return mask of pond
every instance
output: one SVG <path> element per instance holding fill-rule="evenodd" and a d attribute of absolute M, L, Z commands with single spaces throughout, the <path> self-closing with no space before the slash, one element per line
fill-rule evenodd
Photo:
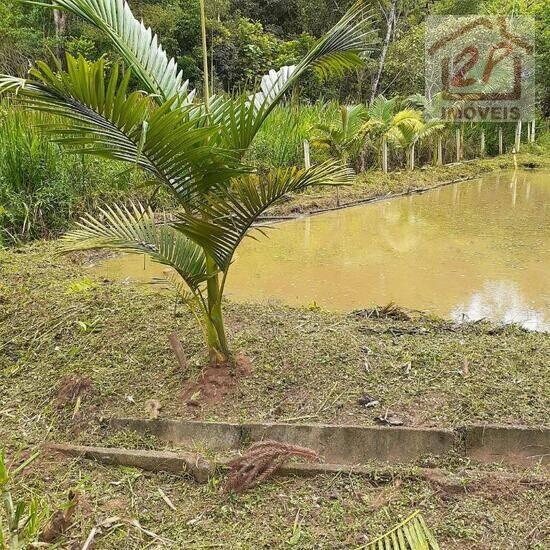
<path fill-rule="evenodd" d="M 276 300 L 291 305 L 317 305 L 333 310 L 348 311 L 392 302 L 405 307 L 424 310 L 459 321 L 485 318 L 504 323 L 516 322 L 531 330 L 550 330 L 550 173 L 517 171 L 495 173 L 476 180 L 441 187 L 422 194 L 416 194 L 330 212 L 274 225 L 267 240 L 258 234 L 259 241 L 247 239 L 239 250 L 228 279 L 227 295 L 235 300 L 260 301 Z M 145 281 L 162 274 L 164 267 L 146 261 L 140 256 L 122 256 L 107 261 L 95 268 L 104 276 Z"/>

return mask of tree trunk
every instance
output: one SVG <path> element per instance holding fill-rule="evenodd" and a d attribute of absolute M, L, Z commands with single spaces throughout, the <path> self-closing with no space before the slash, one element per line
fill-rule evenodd
<path fill-rule="evenodd" d="M 207 289 L 208 311 L 205 318 L 210 365 L 215 365 L 223 363 L 230 359 L 230 354 L 225 333 L 222 310 L 222 296 L 217 268 L 215 262 L 211 257 L 207 255 L 206 260 L 207 273 L 210 275 L 207 282 Z"/>
<path fill-rule="evenodd" d="M 456 140 L 456 161 L 459 162 L 461 158 L 461 141 L 460 128 L 457 127 L 455 136 Z"/>
<path fill-rule="evenodd" d="M 415 166 L 415 143 L 414 143 L 410 146 L 409 151 L 409 162 L 408 162 L 410 170 L 414 170 Z"/>
<path fill-rule="evenodd" d="M 502 126 L 499 126 L 498 131 L 498 141 L 499 151 L 499 155 L 502 155 L 503 153 L 503 133 Z"/>
<path fill-rule="evenodd" d="M 485 155 L 485 130 L 482 130 L 481 134 L 480 143 L 480 155 L 482 159 Z"/>
<path fill-rule="evenodd" d="M 394 27 L 396 23 L 396 9 L 398 0 L 391 0 L 390 11 L 387 20 L 387 30 L 380 56 L 378 69 L 372 84 L 370 103 L 372 102 L 377 95 L 381 76 L 384 68 L 386 56 L 393 33 Z"/>
<path fill-rule="evenodd" d="M 534 143 L 535 141 L 535 130 L 536 124 L 534 118 L 533 121 L 531 123 L 532 126 L 531 131 L 531 142 Z"/>
<path fill-rule="evenodd" d="M 66 35 L 67 27 L 68 14 L 61 10 L 57 9 L 53 9 L 53 15 L 55 32 L 56 40 L 56 54 L 59 60 L 63 62 L 64 54 L 65 53 L 63 41 L 64 36 Z"/>
<path fill-rule="evenodd" d="M 443 164 L 443 149 L 442 136 L 438 134 L 437 139 L 437 162 L 438 166 Z"/>

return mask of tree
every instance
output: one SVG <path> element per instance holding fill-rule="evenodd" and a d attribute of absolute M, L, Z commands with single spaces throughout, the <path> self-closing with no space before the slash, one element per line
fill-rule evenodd
<path fill-rule="evenodd" d="M 331 156 L 338 159 L 346 166 L 352 159 L 357 156 L 362 142 L 364 121 L 366 110 L 364 106 L 360 104 L 353 106 L 341 106 L 340 111 L 340 118 L 339 125 L 320 124 L 313 126 L 313 143 L 327 148 Z"/>
<path fill-rule="evenodd" d="M 387 99 L 383 96 L 378 96 L 369 106 L 367 114 L 367 121 L 364 128 L 367 136 L 373 140 L 379 148 L 381 159 L 381 166 L 384 173 L 388 172 L 388 141 L 391 140 L 395 141 L 401 127 L 404 131 L 407 126 L 411 126 L 416 124 L 418 119 L 418 112 L 410 109 L 397 112 L 398 98 Z"/>
<path fill-rule="evenodd" d="M 444 126 L 443 122 L 435 119 L 424 122 L 421 111 L 411 109 L 405 109 L 397 113 L 394 118 L 394 123 L 388 134 L 388 139 L 406 151 L 408 169 L 413 170 L 415 166 L 415 146 L 420 139 L 427 137 Z"/>
<path fill-rule="evenodd" d="M 390 42 L 395 34 L 395 29 L 397 22 L 397 15 L 396 11 L 398 0 L 391 0 L 388 10 L 386 11 L 381 3 L 379 3 L 380 9 L 381 9 L 386 20 L 386 33 L 382 47 L 378 63 L 378 69 L 373 80 L 372 84 L 370 101 L 373 102 L 378 93 L 379 83 L 384 67 L 386 57 L 390 43 Z"/>
<path fill-rule="evenodd" d="M 64 240 L 64 250 L 107 248 L 149 255 L 153 260 L 172 267 L 175 274 L 172 280 L 204 328 L 211 364 L 227 361 L 231 356 L 223 322 L 222 301 L 226 278 L 236 249 L 252 228 L 259 215 L 287 194 L 316 184 L 337 185 L 348 183 L 353 173 L 332 160 L 307 170 L 275 169 L 261 177 L 244 164 L 243 157 L 263 123 L 288 89 L 307 71 L 314 69 L 326 75 L 358 66 L 361 62 L 359 54 L 366 48 L 370 29 L 365 24 L 366 7 L 358 1 L 297 65 L 284 67 L 263 77 L 260 90 L 252 95 L 204 97 L 202 101 L 192 101 L 193 94 L 173 59 L 169 59 L 154 33 L 134 17 L 127 3 L 122 0 L 57 0 L 56 7 L 77 15 L 106 34 L 129 67 L 121 76 L 117 64 L 107 74 L 104 59 L 93 62 L 67 55 L 67 72 L 54 73 L 45 63 L 38 62 L 27 79 L 3 75 L 0 79 L 0 91 L 16 93 L 27 107 L 61 117 L 64 123 L 51 123 L 49 130 L 58 142 L 74 153 L 90 154 L 127 162 L 146 172 L 155 186 L 167 186 L 182 207 L 175 222 L 158 225 L 151 210 L 141 205 L 117 205 L 104 207 L 101 217 L 87 216 Z M 129 91 L 131 77 L 137 78 L 142 91 Z"/>

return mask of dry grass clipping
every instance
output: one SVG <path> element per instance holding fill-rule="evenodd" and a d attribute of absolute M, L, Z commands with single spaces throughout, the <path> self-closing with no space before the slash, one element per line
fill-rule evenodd
<path fill-rule="evenodd" d="M 287 460 L 291 457 L 297 457 L 312 461 L 319 461 L 319 455 L 312 449 L 270 440 L 253 443 L 245 453 L 245 454 L 229 463 L 230 471 L 223 487 L 223 493 L 233 492 L 240 493 L 255 486 L 270 476 Z"/>

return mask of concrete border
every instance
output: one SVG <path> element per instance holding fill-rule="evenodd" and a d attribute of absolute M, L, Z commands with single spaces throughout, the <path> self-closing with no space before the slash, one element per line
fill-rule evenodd
<path fill-rule="evenodd" d="M 550 463 L 550 430 L 546 428 L 532 428 L 521 426 L 505 426 L 489 425 L 475 425 L 463 428 L 463 437 L 465 448 L 465 453 L 476 460 L 487 463 L 498 462 L 509 462 L 517 464 L 534 464 L 539 463 L 546 464 Z"/>
<path fill-rule="evenodd" d="M 150 471 L 162 471 L 174 473 L 188 473 L 199 482 L 206 482 L 215 469 L 212 464 L 199 454 L 184 452 L 179 453 L 138 449 L 95 447 L 66 444 L 56 444 L 52 443 L 47 445 L 47 449 L 64 455 L 95 460 L 102 463 L 112 465 L 122 465 L 135 467 Z"/>
<path fill-rule="evenodd" d="M 393 482 L 396 478 L 426 481 L 448 494 L 465 494 L 469 481 L 481 482 L 475 473 L 473 478 L 466 472 L 462 472 L 458 475 L 440 468 L 419 468 L 397 469 L 393 466 L 349 465 L 290 461 L 280 465 L 273 474 L 277 476 L 308 477 L 341 474 L 361 476 L 367 478 L 377 485 Z M 64 455 L 87 459 L 110 465 L 138 467 L 153 472 L 168 472 L 178 474 L 189 471 L 190 453 L 142 450 L 81 446 L 66 444 L 50 444 L 48 449 Z M 193 476 L 198 483 L 206 483 L 213 474 L 227 471 L 231 458 L 212 463 L 205 460 L 201 455 L 192 454 Z M 549 487 L 548 479 L 531 474 L 494 472 L 498 481 L 513 480 L 524 485 Z M 483 478 L 491 478 L 493 473 L 487 472 Z"/>
<path fill-rule="evenodd" d="M 117 429 L 128 429 L 143 433 L 149 433 L 166 441 L 191 447 L 206 447 L 213 450 L 226 450 L 237 449 L 252 442 L 268 439 L 304 446 L 314 449 L 329 463 L 345 464 L 360 464 L 372 459 L 390 462 L 408 462 L 416 460 L 425 455 L 443 455 L 451 451 L 455 444 L 455 435 L 452 431 L 426 428 L 339 426 L 319 424 L 266 424 L 254 423 L 244 424 L 167 420 L 127 419 L 111 419 L 111 426 Z"/>
<path fill-rule="evenodd" d="M 550 463 L 550 429 L 546 427 L 533 428 L 521 426 L 505 426 L 480 424 L 451 429 L 314 424 L 256 423 L 242 424 L 161 419 L 151 420 L 132 418 L 112 418 L 109 424 L 117 430 L 132 430 L 142 434 L 149 433 L 165 441 L 185 446 L 221 450 L 238 449 L 252 442 L 268 439 L 310 447 L 319 453 L 327 463 L 346 465 L 360 465 L 372 460 L 396 463 L 413 462 L 427 455 L 443 456 L 451 452 L 487 463 L 500 462 L 530 466 Z"/>

